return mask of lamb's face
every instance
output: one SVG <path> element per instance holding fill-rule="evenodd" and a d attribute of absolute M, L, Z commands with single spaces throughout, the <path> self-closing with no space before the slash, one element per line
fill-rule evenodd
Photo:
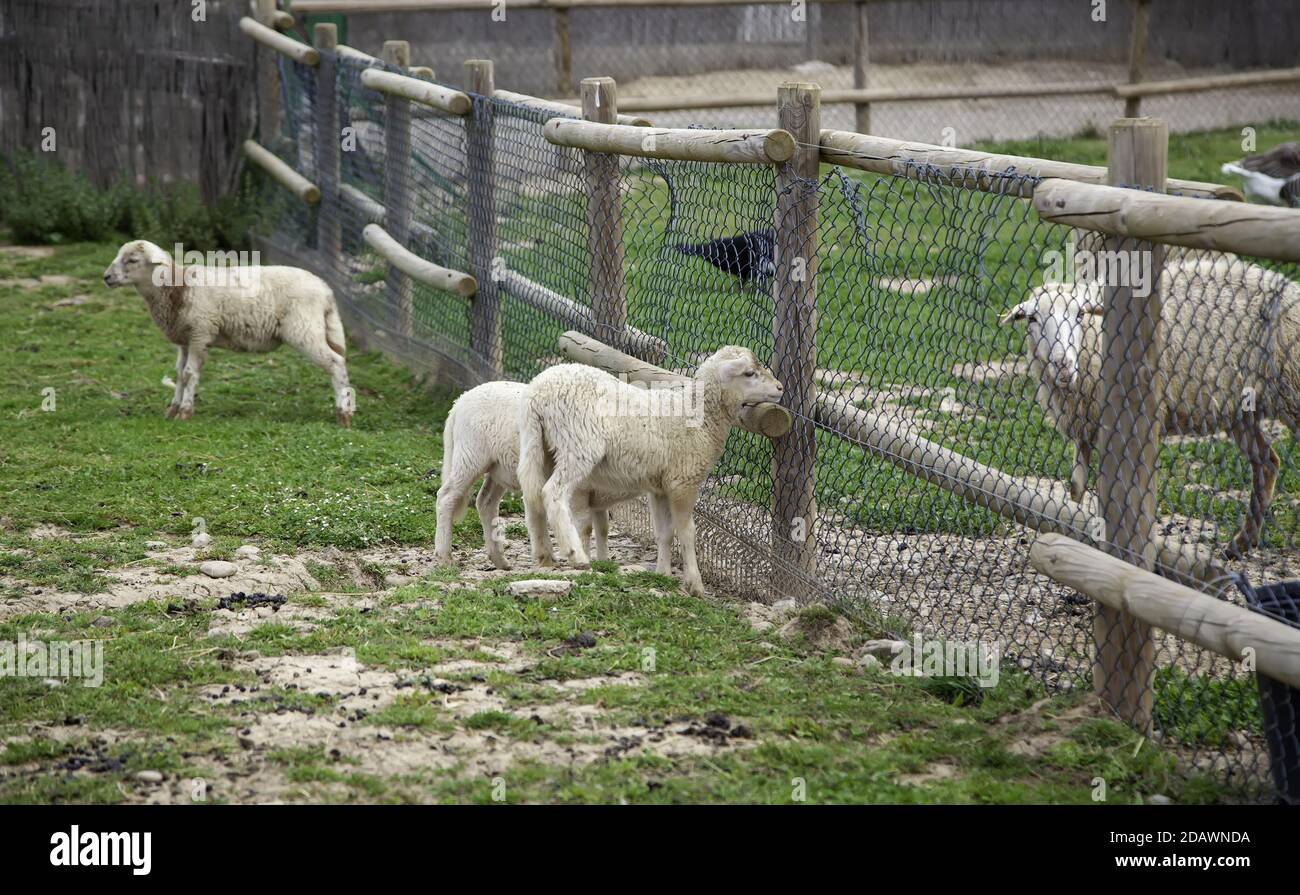
<path fill-rule="evenodd" d="M 124 244 L 119 250 L 113 262 L 104 272 L 103 279 L 106 286 L 114 288 L 129 284 L 146 285 L 154 282 L 154 271 L 170 260 L 165 251 L 153 243 L 141 239 Z"/>
<path fill-rule="evenodd" d="M 727 346 L 715 353 L 708 361 L 717 363 L 719 382 L 724 390 L 733 396 L 737 404 L 745 406 L 763 403 L 779 403 L 783 394 L 783 386 L 765 366 L 758 362 L 751 350 L 736 346 Z"/>
<path fill-rule="evenodd" d="M 1072 387 L 1079 375 L 1081 349 L 1086 315 L 1102 313 L 1101 287 L 1091 284 L 1050 284 L 1035 289 L 1030 298 L 1006 312 L 1000 320 L 1004 324 L 1020 320 L 1026 321 L 1027 344 L 1034 358 L 1042 364 L 1046 380 L 1062 388 Z"/>

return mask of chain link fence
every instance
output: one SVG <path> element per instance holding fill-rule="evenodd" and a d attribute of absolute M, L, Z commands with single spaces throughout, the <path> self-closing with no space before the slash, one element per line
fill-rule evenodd
<path fill-rule="evenodd" d="M 1300 526 L 1300 476 L 1295 441 L 1300 414 L 1300 267 L 1293 263 L 1139 241 L 1057 223 L 1030 203 L 1045 182 L 1014 170 L 974 171 L 910 162 L 891 175 L 824 165 L 814 180 L 782 166 L 616 156 L 616 218 L 594 216 L 592 154 L 550 142 L 542 130 L 557 110 L 471 93 L 466 115 L 450 115 L 380 93 L 361 82 L 366 69 L 403 69 L 324 50 L 319 68 L 280 60 L 281 134 L 262 137 L 288 165 L 323 184 L 316 208 L 281 190 L 267 193 L 263 227 L 267 245 L 330 278 L 349 317 L 351 337 L 462 387 L 495 376 L 523 380 L 560 361 L 561 335 L 573 329 L 687 376 L 719 345 L 740 344 L 769 359 L 786 386 L 794 426 L 780 439 L 735 429 L 697 504 L 702 568 L 714 588 L 752 598 L 826 600 L 888 632 L 967 651 L 994 647 L 1000 669 L 1050 693 L 1098 690 L 1149 733 L 1183 775 L 1253 798 L 1295 797 L 1300 772 L 1295 688 L 1253 672 L 1256 653 L 1270 671 L 1293 662 L 1300 619 L 1287 593 Z M 1061 534 L 1181 582 L 1222 605 L 1250 606 L 1284 632 L 1274 641 L 1246 635 L 1216 649 L 1201 645 L 1218 627 L 1188 628 L 1201 602 L 1149 625 L 1073 590 Z M 478 278 L 474 298 L 422 285 L 387 262 L 365 234 L 377 222 L 418 257 Z M 598 307 L 612 278 L 625 299 L 626 323 L 609 324 Z M 649 534 L 647 508 L 634 502 L 615 514 L 627 531 Z M 342 140 L 337 189 L 325 168 L 335 125 Z M 807 532 L 787 532 L 791 517 L 804 521 Z"/>

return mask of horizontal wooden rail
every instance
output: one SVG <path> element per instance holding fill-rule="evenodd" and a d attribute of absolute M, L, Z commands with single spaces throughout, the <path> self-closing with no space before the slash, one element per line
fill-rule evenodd
<path fill-rule="evenodd" d="M 1008 519 L 1041 532 L 1093 531 L 1097 518 L 1084 507 L 1061 495 L 1049 493 L 1037 482 L 1012 475 L 979 462 L 922 436 L 915 428 L 890 417 L 868 411 L 827 395 L 818 395 L 815 406 L 816 422 L 828 431 L 861 444 L 871 452 L 910 473 Z M 1223 576 L 1209 545 L 1183 546 L 1153 533 L 1152 538 L 1158 549 L 1157 561 L 1164 572 L 1174 577 L 1210 581 Z"/>
<path fill-rule="evenodd" d="M 595 331 L 595 319 L 591 309 L 513 271 L 500 270 L 496 279 L 499 288 L 511 296 L 546 314 L 557 317 L 565 324 L 588 333 Z M 667 355 L 667 345 L 663 340 L 628 325 L 624 332 L 625 346 L 637 357 L 649 363 L 660 361 Z"/>
<path fill-rule="evenodd" d="M 1043 220 L 1115 235 L 1186 247 L 1261 256 L 1276 260 L 1300 261 L 1300 210 L 1269 206 L 1214 202 L 1121 188 L 1051 179 L 1040 184 L 1032 200 L 1036 211 Z"/>
<path fill-rule="evenodd" d="M 493 97 L 555 115 L 569 115 L 579 118 L 583 117 L 581 106 L 553 100 L 548 100 L 496 88 Z M 619 114 L 617 124 L 641 127 L 651 127 L 649 119 L 639 116 Z"/>
<path fill-rule="evenodd" d="M 1000 181 L 990 175 L 1014 170 L 1017 175 L 1066 180 L 1091 184 L 1105 184 L 1108 170 L 1103 166 L 1084 165 L 1031 157 L 1023 157 L 897 140 L 836 130 L 821 130 L 821 158 L 823 162 L 881 174 L 918 177 L 917 165 L 936 166 L 947 176 L 961 177 L 960 186 L 979 190 L 1004 189 L 1026 198 L 1034 194 L 1032 183 L 997 186 Z M 1229 186 L 1170 178 L 1167 182 L 1169 190 L 1201 198 L 1243 200 L 1240 192 Z"/>
<path fill-rule="evenodd" d="M 279 184 L 287 189 L 308 205 L 316 205 L 320 200 L 321 194 L 319 188 L 296 171 L 289 165 L 257 142 L 250 139 L 243 142 L 243 149 L 246 156 L 261 168 Z"/>
<path fill-rule="evenodd" d="M 367 65 L 383 65 L 382 60 L 369 54 L 357 49 L 340 43 L 334 50 L 340 58 L 347 59 Z"/>
<path fill-rule="evenodd" d="M 1300 688 L 1300 631 L 1279 621 L 1161 577 L 1059 533 L 1039 535 L 1030 551 L 1030 563 L 1045 575 L 1112 608 L 1121 610 L 1151 625 L 1235 661 L 1243 660 L 1247 648 L 1253 652 L 1257 673 Z"/>
<path fill-rule="evenodd" d="M 276 30 L 283 31 L 287 30 L 295 25 L 295 18 L 293 14 L 282 10 L 276 10 L 273 17 L 273 26 Z"/>
<path fill-rule="evenodd" d="M 370 223 L 362 230 L 364 241 L 390 264 L 413 279 L 432 287 L 464 297 L 471 297 L 477 292 L 477 284 L 473 276 L 437 265 L 415 255 L 402 246 L 378 224 Z"/>
<path fill-rule="evenodd" d="M 257 42 L 299 63 L 310 66 L 318 66 L 321 56 L 315 48 L 295 40 L 246 16 L 240 19 L 239 24 L 241 31 Z"/>
<path fill-rule="evenodd" d="M 854 88 L 828 89 L 822 91 L 822 104 L 871 102 L 875 103 L 1062 96 L 1067 95 L 1114 95 L 1115 84 L 1094 81 L 1032 84 L 1013 86 L 945 86 L 922 88 Z M 620 107 L 635 111 L 667 111 L 770 106 L 772 102 L 771 92 L 749 92 L 745 93 L 684 97 L 620 97 Z"/>
<path fill-rule="evenodd" d="M 350 184 L 344 184 L 339 187 L 339 199 L 350 206 L 364 218 L 367 223 L 385 224 L 387 216 L 387 208 L 381 203 Z M 436 231 L 430 226 L 420 221 L 411 221 L 409 225 L 412 236 L 433 245 L 439 242 Z"/>
<path fill-rule="evenodd" d="M 778 129 L 723 130 L 667 129 L 616 125 L 564 118 L 553 118 L 544 125 L 544 136 L 551 143 L 590 151 L 632 156 L 689 161 L 773 164 L 786 161 L 792 157 L 795 147 L 794 139 L 788 131 Z"/>
<path fill-rule="evenodd" d="M 1229 74 L 1116 85 L 1115 94 L 1122 98 L 1138 96 L 1166 95 L 1282 83 L 1300 81 L 1300 68 L 1288 68 L 1241 72 Z"/>
<path fill-rule="evenodd" d="M 467 94 L 419 79 L 377 69 L 367 69 L 361 73 L 360 78 L 362 85 L 373 90 L 412 101 L 455 115 L 463 116 L 471 112 L 472 102 Z"/>
<path fill-rule="evenodd" d="M 498 7 L 501 0 L 294 0 L 292 7 L 295 13 L 347 13 L 488 10 Z M 579 7 L 602 8 L 649 8 L 736 5 L 789 5 L 789 0 L 507 0 L 510 8 L 525 9 L 547 8 L 564 9 Z M 858 0 L 811 0 L 816 3 L 849 3 Z"/>
<path fill-rule="evenodd" d="M 690 377 L 644 362 L 598 340 L 577 332 L 566 332 L 559 338 L 558 345 L 561 354 L 574 361 L 596 367 L 617 376 L 624 376 L 628 382 L 663 382 L 677 384 L 684 384 Z M 790 431 L 793 421 L 790 412 L 779 404 L 765 403 L 742 409 L 740 420 L 741 428 L 771 438 L 782 437 Z"/>

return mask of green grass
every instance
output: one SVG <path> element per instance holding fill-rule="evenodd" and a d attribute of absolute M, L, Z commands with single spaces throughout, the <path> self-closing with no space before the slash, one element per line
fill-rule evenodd
<path fill-rule="evenodd" d="M 2 616 L 0 638 L 105 639 L 108 668 L 103 690 L 17 678 L 0 687 L 0 801 L 117 801 L 143 768 L 186 779 L 245 764 L 242 709 L 212 705 L 203 687 L 254 685 L 239 655 L 314 655 L 349 648 L 364 666 L 404 676 L 413 686 L 363 720 L 379 736 L 436 744 L 448 737 L 489 737 L 502 744 L 580 748 L 593 736 L 576 715 L 591 711 L 606 726 L 676 732 L 719 712 L 753 733 L 740 749 L 671 756 L 611 750 L 594 760 L 562 767 L 526 757 L 503 772 L 504 795 L 489 776 L 466 768 L 363 772 L 359 754 L 334 756 L 312 744 L 282 747 L 252 759 L 296 786 L 295 799 L 386 801 L 789 802 L 801 791 L 810 802 L 1091 802 L 1093 778 L 1105 777 L 1111 801 L 1135 801 L 1158 791 L 1192 802 L 1234 798 L 1211 779 L 1175 769 L 1173 758 L 1114 721 L 1079 712 L 1078 697 L 1045 698 L 1037 683 L 1006 667 L 998 687 L 847 672 L 819 650 L 755 634 L 730 605 L 684 596 L 671 579 L 604 566 L 578 577 L 572 597 L 552 607 L 511 598 L 504 578 L 454 590 L 449 570 L 382 597 L 371 612 L 302 594 L 289 603 L 329 611 L 306 633 L 275 617 L 241 637 L 208 635 L 206 599 L 193 614 L 168 614 L 160 602 L 104 612 Z M 334 426 L 326 377 L 289 350 L 265 356 L 214 352 L 190 424 L 164 420 L 174 357 L 133 292 L 106 290 L 98 280 L 116 246 L 85 243 L 60 246 L 52 259 L 0 258 L 0 279 L 59 273 L 80 278 L 72 286 L 0 287 L 0 320 L 12 349 L 0 354 L 0 577 L 0 603 L 33 587 L 92 593 L 105 585 L 105 570 L 144 561 L 147 539 L 186 540 L 199 518 L 215 540 L 207 555 L 223 556 L 250 539 L 270 549 L 431 544 L 440 438 L 451 395 L 431 393 L 375 355 L 353 354 L 348 365 L 359 396 L 354 429 Z M 898 382 L 957 389 L 955 399 L 976 404 L 981 421 L 932 413 L 931 437 L 1013 473 L 1062 475 L 1068 448 L 1041 419 L 1024 382 L 973 390 L 951 375 L 952 364 L 1019 353 L 1019 336 L 991 325 L 1009 297 L 1032 286 L 1041 250 L 1064 242 L 1014 201 L 856 175 L 824 208 L 819 366 L 858 371 L 873 387 Z M 625 235 L 632 323 L 667 336 L 677 357 L 728 340 L 766 347 L 768 310 L 720 277 L 662 257 L 662 181 L 635 177 Z M 819 500 L 874 530 L 991 532 L 1003 523 L 836 440 L 820 441 Z M 1158 682 L 1157 710 L 1165 726 L 1187 743 L 1216 744 L 1232 730 L 1254 730 L 1259 718 L 1204 708 L 1246 702 L 1248 694 L 1170 677 Z M 1183 485 L 1198 474 L 1220 488 L 1244 486 L 1247 475 L 1227 444 L 1164 451 L 1165 507 L 1235 519 L 1237 504 L 1187 492 Z M 516 650 L 525 668 L 445 676 L 466 686 L 487 682 L 504 704 L 459 719 L 422 680 L 436 663 L 467 658 L 491 664 L 493 644 Z M 766 502 L 770 445 L 739 432 L 717 471 L 733 496 Z M 512 305 L 507 314 L 507 363 L 514 372 L 531 372 L 553 348 L 559 325 Z M 338 708 L 333 696 L 262 686 L 256 711 L 319 717 Z M 1231 133 L 1184 139 L 1191 148 L 1171 158 L 1171 176 L 1216 179 L 1206 166 L 1226 151 Z M 581 281 L 546 281 L 560 234 L 535 254 L 508 248 L 509 264 L 567 294 L 583 294 Z M 521 198 L 510 227 L 549 233 L 576 209 Z M 882 285 L 888 277 L 930 277 L 946 271 L 980 281 L 910 299 Z M 724 201 L 734 186 L 697 174 L 693 186 L 729 210 L 718 226 L 741 228 L 755 223 Z M 876 228 L 869 265 L 849 217 L 856 201 Z M 1095 147 L 1084 141 L 1023 151 L 1087 162 Z M 568 693 L 565 682 L 631 672 L 642 679 Z M 44 724 L 80 728 L 86 735 L 58 742 L 21 737 Z M 365 590 L 323 564 L 313 568 L 326 592 Z M 455 532 L 458 544 L 479 544 L 473 510 Z M 1286 463 L 1279 495 L 1300 491 L 1294 464 Z M 73 537 L 31 537 L 38 525 L 59 525 Z M 88 774 L 63 768 L 89 756 L 103 768 Z M 433 308 L 420 299 L 428 323 L 463 311 Z M 596 646 L 577 649 L 570 638 L 594 631 Z M 71 294 L 90 297 L 75 307 L 49 307 Z M 692 302 L 664 305 L 671 294 L 689 294 Z"/>

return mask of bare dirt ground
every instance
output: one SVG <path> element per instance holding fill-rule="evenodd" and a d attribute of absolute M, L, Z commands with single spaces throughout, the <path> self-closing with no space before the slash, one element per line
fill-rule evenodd
<path fill-rule="evenodd" d="M 1013 140 L 1073 136 L 1090 127 L 1102 129 L 1123 113 L 1123 101 L 1101 95 L 973 100 L 876 103 L 871 108 L 872 133 L 897 139 L 941 144 L 950 135 L 953 145 L 962 146 L 978 140 Z M 954 63 L 919 63 L 871 66 L 870 88 L 923 88 L 950 85 L 999 87 L 1082 81 L 1111 83 L 1127 81 L 1126 65 L 1088 62 L 1012 61 L 996 64 Z M 1295 83 L 1144 98 L 1141 114 L 1164 118 L 1175 133 L 1295 117 L 1300 106 L 1300 90 Z M 826 89 L 852 88 L 852 68 L 813 62 L 792 69 L 723 71 L 700 74 L 641 78 L 620 86 L 620 97 L 701 97 L 770 91 L 774 99 L 778 84 L 791 79 L 816 82 Z M 772 107 L 749 107 L 646 113 L 656 125 L 667 127 L 700 126 L 776 126 L 774 103 Z M 822 127 L 856 131 L 854 108 L 846 104 L 822 108 Z M 1184 68 L 1172 62 L 1152 64 L 1146 80 L 1169 80 L 1223 72 Z"/>

